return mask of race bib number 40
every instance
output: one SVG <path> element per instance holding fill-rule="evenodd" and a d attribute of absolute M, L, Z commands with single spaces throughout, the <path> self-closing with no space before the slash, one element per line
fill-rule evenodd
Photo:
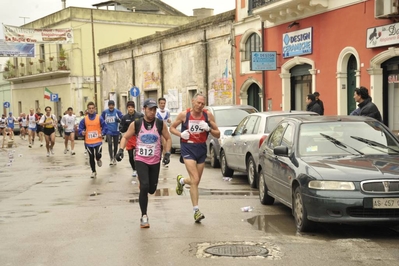
<path fill-rule="evenodd" d="M 87 133 L 88 139 L 94 139 L 99 138 L 98 132 L 96 131 L 91 131 Z"/>
<path fill-rule="evenodd" d="M 204 130 L 200 128 L 199 123 L 202 121 L 200 120 L 189 120 L 189 129 L 190 133 L 202 133 Z"/>
<path fill-rule="evenodd" d="M 140 145 L 136 151 L 136 155 L 138 152 L 138 155 L 145 157 L 150 157 L 155 155 L 155 144 L 148 144 L 144 145 Z"/>

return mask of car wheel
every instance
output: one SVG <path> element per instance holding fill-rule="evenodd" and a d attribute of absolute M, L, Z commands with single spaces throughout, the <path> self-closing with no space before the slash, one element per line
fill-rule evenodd
<path fill-rule="evenodd" d="M 260 202 L 264 205 L 271 205 L 274 203 L 275 199 L 272 197 L 268 195 L 268 189 L 266 184 L 264 175 L 261 169 L 259 176 L 259 186 L 258 184 L 259 190 L 259 194 Z"/>
<path fill-rule="evenodd" d="M 294 192 L 293 201 L 293 211 L 296 225 L 298 233 L 299 232 L 304 232 L 309 231 L 313 228 L 313 223 L 307 219 L 307 212 L 305 207 L 303 203 L 302 196 L 299 185 L 295 190 Z"/>
<path fill-rule="evenodd" d="M 213 146 L 211 146 L 210 149 L 210 163 L 212 168 L 216 168 L 220 167 L 220 163 L 218 159 L 217 160 L 216 152 Z"/>
<path fill-rule="evenodd" d="M 247 161 L 247 172 L 248 182 L 251 187 L 252 188 L 256 188 L 257 182 L 257 173 L 255 164 L 254 160 L 252 156 L 250 156 Z"/>
<path fill-rule="evenodd" d="M 222 149 L 220 157 L 221 165 L 221 171 L 223 176 L 226 177 L 230 177 L 234 174 L 234 170 L 228 167 L 227 162 L 227 160 L 224 152 Z"/>
<path fill-rule="evenodd" d="M 175 154 L 176 153 L 176 149 L 175 148 L 171 148 L 171 154 Z"/>

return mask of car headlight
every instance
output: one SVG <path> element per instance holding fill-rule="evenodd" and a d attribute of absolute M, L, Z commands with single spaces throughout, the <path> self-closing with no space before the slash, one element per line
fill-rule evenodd
<path fill-rule="evenodd" d="M 323 181 L 313 180 L 315 181 L 310 181 L 308 185 L 309 188 L 319 190 L 355 190 L 355 186 L 353 182 L 330 181 Z"/>

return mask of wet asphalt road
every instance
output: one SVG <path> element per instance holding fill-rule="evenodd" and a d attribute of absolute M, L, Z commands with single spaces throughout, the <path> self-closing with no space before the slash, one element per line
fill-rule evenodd
<path fill-rule="evenodd" d="M 55 155 L 47 158 L 44 147 L 35 146 L 30 150 L 26 142 L 16 137 L 17 147 L 0 150 L 0 265 L 194 265 L 379 265 L 399 265 L 399 228 L 375 226 L 320 225 L 312 234 L 300 234 L 296 232 L 290 209 L 279 203 L 269 206 L 260 205 L 257 191 L 249 188 L 244 175 L 234 175 L 231 181 L 224 181 L 219 169 L 213 169 L 207 164 L 200 186 L 200 208 L 207 218 L 200 224 L 194 224 L 188 189 L 181 197 L 175 194 L 175 179 L 177 174 L 186 173 L 184 166 L 178 162 L 178 155 L 172 155 L 172 162 L 168 168 L 162 168 L 157 192 L 150 197 L 148 212 L 151 228 L 141 230 L 139 226 L 138 185 L 132 177 L 127 154 L 122 162 L 115 166 L 109 166 L 107 145 L 104 145 L 103 166 L 97 170 L 97 180 L 90 179 L 90 169 L 86 158 L 83 153 L 83 142 L 77 140 L 76 155 L 64 154 L 61 137 L 56 140 Z M 235 258 L 211 256 L 203 251 L 208 247 L 223 244 L 242 244 L 265 247 L 269 252 L 267 256 Z M 253 212 L 241 212 L 243 206 L 253 206 Z"/>

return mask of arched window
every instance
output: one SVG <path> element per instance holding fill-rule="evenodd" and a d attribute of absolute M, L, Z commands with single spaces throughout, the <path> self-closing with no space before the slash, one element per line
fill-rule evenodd
<path fill-rule="evenodd" d="M 254 33 L 250 35 L 245 44 L 245 53 L 244 60 L 250 60 L 251 58 L 251 52 L 261 51 L 261 43 L 259 35 L 255 33 Z"/>

